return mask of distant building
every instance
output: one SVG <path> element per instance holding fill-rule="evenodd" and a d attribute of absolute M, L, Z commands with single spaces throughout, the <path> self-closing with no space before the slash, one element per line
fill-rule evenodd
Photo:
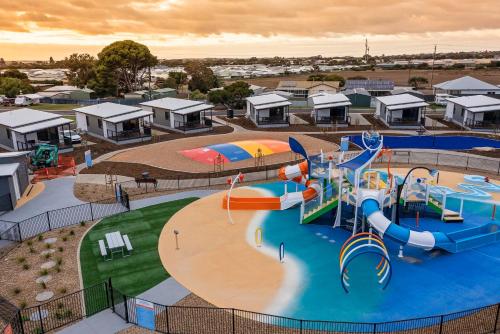
<path fill-rule="evenodd" d="M 361 89 L 368 91 L 371 96 L 383 96 L 390 95 L 391 91 L 394 90 L 394 82 L 390 80 L 375 79 L 377 80 L 346 80 L 345 88 L 346 90 Z"/>
<path fill-rule="evenodd" d="M 289 126 L 289 107 L 291 103 L 288 99 L 277 94 L 265 94 L 263 95 L 254 96 L 246 98 L 247 104 L 246 117 L 253 121 L 258 127 L 284 127 Z"/>
<path fill-rule="evenodd" d="M 433 86 L 434 91 L 435 95 L 437 93 L 448 94 L 457 96 L 470 95 L 500 95 L 500 87 L 493 85 L 470 76 L 465 76 L 460 78 L 440 83 Z"/>
<path fill-rule="evenodd" d="M 251 84 L 249 87 L 250 90 L 252 90 L 254 95 L 259 95 L 263 93 L 264 93 L 267 88 L 265 87 Z"/>
<path fill-rule="evenodd" d="M 15 105 L 18 106 L 27 106 L 31 105 L 38 104 L 40 103 L 40 99 L 44 97 L 38 94 L 21 94 L 23 95 L 18 95 L 15 99 Z"/>
<path fill-rule="evenodd" d="M 151 118 L 152 112 L 144 110 L 139 107 L 129 106 L 107 102 L 99 104 L 78 108 L 74 110 L 76 116 L 77 128 L 95 137 L 109 141 L 118 144 L 125 144 L 146 141 L 151 139 Z"/>
<path fill-rule="evenodd" d="M 282 91 L 287 92 L 293 94 L 293 98 L 303 98 L 307 100 L 308 96 L 323 92 L 334 94 L 338 92 L 340 86 L 340 82 L 336 81 L 280 81 L 276 89 L 278 91 Z"/>
<path fill-rule="evenodd" d="M 357 107 L 368 108 L 371 106 L 371 98 L 372 100 L 370 93 L 366 90 L 362 88 L 357 88 L 353 89 L 347 89 L 341 92 L 347 97 L 348 97 L 353 107 Z"/>
<path fill-rule="evenodd" d="M 72 150 L 72 145 L 71 140 L 65 140 L 64 135 L 64 130 L 70 130 L 70 126 L 71 120 L 64 118 L 60 115 L 27 108 L 22 108 L 0 113 L 0 147 L 4 148 L 10 151 L 26 151 L 33 150 L 35 146 L 41 143 L 46 143 L 58 146 L 60 151 L 65 151 Z"/>
<path fill-rule="evenodd" d="M 318 126 L 330 126 L 334 124 L 339 125 L 346 125 L 350 124 L 349 107 L 351 103 L 348 97 L 340 93 L 335 94 L 323 93 L 319 93 L 309 97 L 312 101 L 313 108 L 310 115 Z"/>
<path fill-rule="evenodd" d="M 153 118 L 153 122 L 156 126 L 175 131 L 187 133 L 208 131 L 212 129 L 212 113 L 214 106 L 203 102 L 191 100 L 167 97 L 160 99 L 144 102 L 140 104 L 144 109 L 152 112 Z"/>
<path fill-rule="evenodd" d="M 177 95 L 177 91 L 175 89 L 171 88 L 157 88 L 159 89 L 154 89 L 150 91 L 148 90 L 140 90 L 129 93 L 124 94 L 124 98 L 127 99 L 158 99 L 166 97 L 174 97 L 174 99 Z"/>
<path fill-rule="evenodd" d="M 0 153 L 0 212 L 13 210 L 16 206 L 17 202 L 22 196 L 29 184 L 28 157 L 29 153 L 27 150 L 22 152 L 16 152 Z"/>
<path fill-rule="evenodd" d="M 459 125 L 472 130 L 497 130 L 500 126 L 500 100 L 489 96 L 481 95 L 475 95 L 471 96 L 464 96 L 451 98 L 447 98 L 448 102 L 446 108 L 445 118 Z"/>
<path fill-rule="evenodd" d="M 396 95 L 377 97 L 376 100 L 376 109 L 375 116 L 387 125 L 392 128 L 411 129 L 420 127 L 421 125 L 425 125 L 425 108 L 429 105 L 424 100 L 409 94 L 399 94 L 401 95 Z"/>
<path fill-rule="evenodd" d="M 48 88 L 38 93 L 41 96 L 55 100 L 59 99 L 76 100 L 87 100 L 91 99 L 92 95 L 95 94 L 93 90 L 86 88 L 79 88 L 75 86 L 70 86 L 64 85 L 62 86 L 56 86 Z"/>

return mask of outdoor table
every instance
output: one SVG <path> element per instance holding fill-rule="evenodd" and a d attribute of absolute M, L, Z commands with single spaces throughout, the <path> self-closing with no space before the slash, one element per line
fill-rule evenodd
<path fill-rule="evenodd" d="M 105 236 L 108 246 L 108 247 L 113 257 L 113 253 L 117 252 L 121 252 L 123 256 L 123 254 L 125 245 L 122 237 L 119 231 L 115 232 L 113 232 L 105 234 Z"/>

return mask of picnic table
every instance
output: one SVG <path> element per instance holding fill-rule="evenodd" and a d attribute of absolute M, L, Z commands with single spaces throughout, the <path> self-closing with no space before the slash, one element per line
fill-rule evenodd
<path fill-rule="evenodd" d="M 119 231 L 115 231 L 117 232 L 113 232 L 105 234 L 106 241 L 108 246 L 108 248 L 112 254 L 114 253 L 121 252 L 123 256 L 124 254 L 124 250 L 125 244 L 123 239 Z"/>

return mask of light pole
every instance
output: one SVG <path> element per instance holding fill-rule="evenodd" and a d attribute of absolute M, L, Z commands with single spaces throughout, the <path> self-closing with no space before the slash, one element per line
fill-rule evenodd
<path fill-rule="evenodd" d="M 230 211 L 230 198 L 232 190 L 237 182 L 243 182 L 244 176 L 241 172 L 231 181 L 231 186 L 228 192 L 227 197 L 227 209 L 229 222 L 232 224 L 234 224 Z M 230 179 L 227 180 L 230 181 Z"/>
<path fill-rule="evenodd" d="M 396 207 L 396 219 L 395 221 L 398 226 L 399 224 L 399 204 L 402 191 L 403 188 L 407 179 L 411 173 L 415 170 L 419 169 L 423 169 L 428 171 L 430 175 L 434 177 L 435 175 L 439 173 L 439 171 L 435 169 L 430 169 L 426 167 L 422 166 L 417 166 L 409 170 L 401 184 L 397 186 Z"/>

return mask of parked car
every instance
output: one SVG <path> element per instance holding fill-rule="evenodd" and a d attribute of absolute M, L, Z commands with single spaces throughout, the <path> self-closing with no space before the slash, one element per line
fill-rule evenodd
<path fill-rule="evenodd" d="M 64 130 L 63 132 L 64 140 L 73 144 L 77 143 L 81 143 L 81 137 L 79 134 L 72 130 Z"/>
<path fill-rule="evenodd" d="M 16 99 L 12 98 L 3 97 L 1 103 L 4 106 L 10 106 L 14 105 L 15 100 Z"/>

